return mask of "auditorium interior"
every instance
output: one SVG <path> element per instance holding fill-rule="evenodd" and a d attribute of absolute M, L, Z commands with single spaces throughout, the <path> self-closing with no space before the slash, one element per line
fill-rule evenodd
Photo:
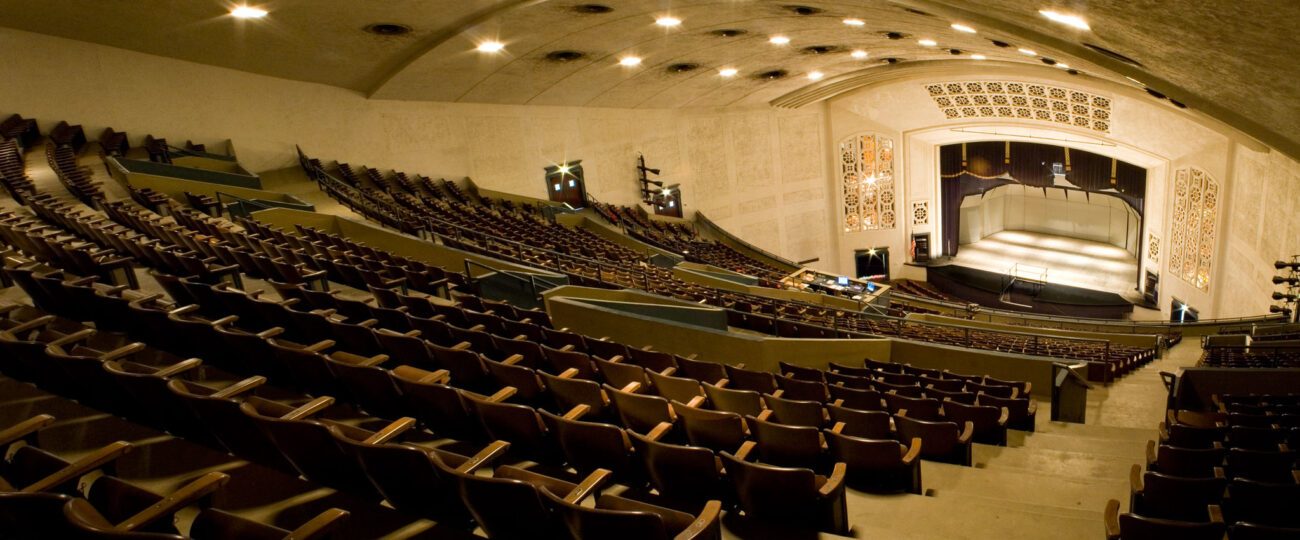
<path fill-rule="evenodd" d="M 0 2 L 0 512 L 0 539 L 788 539 L 1300 539 L 1300 106 L 1300 47 L 1291 39 L 1300 3 L 1088 0 L 737 0 L 131 1 Z"/>

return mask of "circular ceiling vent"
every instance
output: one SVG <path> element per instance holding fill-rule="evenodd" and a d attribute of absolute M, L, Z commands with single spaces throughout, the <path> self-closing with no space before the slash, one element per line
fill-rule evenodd
<path fill-rule="evenodd" d="M 881 35 L 888 39 L 893 40 L 899 40 L 908 37 L 906 34 L 900 32 L 892 31 L 881 32 Z"/>
<path fill-rule="evenodd" d="M 696 63 L 675 63 L 667 66 L 666 70 L 670 73 L 683 73 L 693 71 L 699 68 L 701 66 Z"/>
<path fill-rule="evenodd" d="M 797 15 L 806 16 L 814 15 L 823 12 L 824 10 L 819 8 L 801 5 L 785 5 L 783 8 Z"/>
<path fill-rule="evenodd" d="M 585 53 L 569 50 L 562 50 L 558 51 L 554 51 L 546 54 L 545 59 L 549 61 L 562 63 L 575 61 L 585 57 Z"/>
<path fill-rule="evenodd" d="M 960 55 L 964 52 L 962 50 L 954 48 L 950 49 L 949 50 L 950 54 L 953 55 Z"/>
<path fill-rule="evenodd" d="M 730 38 L 731 37 L 735 37 L 743 35 L 747 33 L 747 31 L 742 29 L 719 29 L 709 32 L 714 36 Z"/>
<path fill-rule="evenodd" d="M 413 30 L 409 26 L 393 23 L 377 23 L 365 26 L 365 31 L 374 34 L 385 36 L 396 36 L 408 34 Z"/>
<path fill-rule="evenodd" d="M 1011 46 L 1009 43 L 1003 41 L 997 40 L 990 40 L 992 44 L 998 47 L 1003 48 L 1007 48 Z"/>
<path fill-rule="evenodd" d="M 907 12 L 918 15 L 925 16 L 931 16 L 931 14 L 927 12 L 912 8 L 908 7 L 903 7 L 902 9 Z"/>
<path fill-rule="evenodd" d="M 788 71 L 783 69 L 779 69 L 775 70 L 771 70 L 757 73 L 753 76 L 757 79 L 770 81 L 782 79 L 788 76 Z"/>
<path fill-rule="evenodd" d="M 1056 63 L 1058 62 L 1053 59 L 1049 58 L 1042 58 L 1041 61 L 1045 64 L 1049 65 L 1053 65 L 1058 64 Z"/>
<path fill-rule="evenodd" d="M 889 64 L 894 64 L 898 63 L 902 61 L 902 59 L 893 57 L 888 57 L 890 58 L 886 58 L 882 59 L 882 62 Z"/>
<path fill-rule="evenodd" d="M 1167 96 L 1160 92 L 1150 88 L 1145 88 L 1146 92 L 1152 96 L 1161 99 L 1167 99 Z"/>
<path fill-rule="evenodd" d="M 1131 58 L 1119 53 L 1091 43 L 1084 42 L 1083 45 L 1095 51 L 1115 59 L 1135 66 L 1142 67 L 1143 65 L 1139 62 Z"/>
<path fill-rule="evenodd" d="M 597 4 L 580 4 L 573 7 L 573 11 L 584 14 L 603 14 L 611 12 L 615 10 L 609 6 Z"/>
<path fill-rule="evenodd" d="M 837 45 L 816 45 L 804 47 L 800 51 L 806 54 L 812 54 L 817 55 L 835 53 L 842 51 L 844 47 Z"/>

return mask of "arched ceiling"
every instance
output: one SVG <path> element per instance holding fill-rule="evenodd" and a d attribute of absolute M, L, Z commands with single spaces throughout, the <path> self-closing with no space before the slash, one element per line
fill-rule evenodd
<path fill-rule="evenodd" d="M 871 73 L 923 62 L 960 63 L 976 74 L 984 63 L 1023 65 L 1027 73 L 1042 72 L 1046 57 L 1092 78 L 1141 89 L 1146 87 L 1294 156 L 1300 156 L 1300 78 L 1300 48 L 1292 35 L 1300 18 L 1300 2 L 1271 0 L 867 0 L 252 0 L 250 4 L 270 11 L 265 19 L 237 20 L 227 15 L 232 3 L 226 0 L 60 0 L 0 3 L 0 25 L 278 77 L 333 85 L 376 99 L 637 108 L 666 108 L 804 104 L 853 89 Z M 1092 30 L 1078 30 L 1041 17 L 1042 8 L 1082 16 Z M 374 22 L 408 25 L 412 32 L 398 36 L 374 35 L 363 30 Z M 492 39 L 506 45 L 499 53 L 478 52 L 474 47 Z M 581 57 L 563 62 L 546 57 L 556 51 L 577 51 Z M 679 26 L 665 29 L 654 22 L 666 14 L 682 20 Z M 618 65 L 628 55 L 643 59 L 635 66 Z M 768 43 L 777 34 L 790 39 L 784 46 Z M 598 4 L 611 9 L 595 14 L 584 4 Z M 968 25 L 977 33 L 955 31 L 953 23 Z M 736 76 L 722 77 L 720 68 L 738 69 Z M 739 35 L 719 36 L 719 30 L 740 30 Z M 759 75 L 784 70 L 782 78 Z M 811 72 L 823 73 L 822 81 L 808 78 Z"/>

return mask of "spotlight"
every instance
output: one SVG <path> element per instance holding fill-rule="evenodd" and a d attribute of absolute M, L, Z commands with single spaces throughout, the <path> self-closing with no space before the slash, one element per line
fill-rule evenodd
<path fill-rule="evenodd" d="M 638 168 L 647 172 L 653 174 L 657 175 L 660 174 L 660 169 L 658 169 L 646 167 L 642 165 L 638 167 Z"/>
<path fill-rule="evenodd" d="M 1289 285 L 1296 285 L 1300 282 L 1300 278 L 1290 277 L 1274 276 L 1271 281 L 1275 284 L 1280 284 L 1285 283 Z"/>
<path fill-rule="evenodd" d="M 231 9 L 230 14 L 236 18 L 255 19 L 264 17 L 269 13 L 265 10 L 247 6 L 238 6 Z"/>
<path fill-rule="evenodd" d="M 480 44 L 475 49 L 481 52 L 485 52 L 494 53 L 503 50 L 505 45 L 503 43 L 495 41 L 489 41 Z"/>
<path fill-rule="evenodd" d="M 646 183 L 654 185 L 658 187 L 662 187 L 664 185 L 662 181 L 647 180 Z"/>
<path fill-rule="evenodd" d="M 1279 306 L 1274 305 L 1269 307 L 1270 313 L 1280 313 L 1289 316 L 1291 313 L 1291 309 L 1285 307 Z"/>
<path fill-rule="evenodd" d="M 1279 261 L 1275 261 L 1274 265 L 1276 269 L 1280 269 L 1289 268 L 1295 270 L 1300 268 L 1300 262 Z"/>
<path fill-rule="evenodd" d="M 1278 292 L 1274 292 L 1272 295 L 1272 299 L 1277 300 L 1282 300 L 1293 301 L 1297 299 L 1297 295 L 1293 294 L 1286 294 Z"/>

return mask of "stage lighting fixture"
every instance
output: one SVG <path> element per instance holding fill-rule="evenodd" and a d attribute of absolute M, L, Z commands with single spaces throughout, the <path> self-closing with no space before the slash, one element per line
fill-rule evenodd
<path fill-rule="evenodd" d="M 1066 174 L 1066 170 L 1063 164 L 1058 162 L 1059 163 L 1051 163 L 1051 171 L 1053 175 L 1062 176 Z"/>
<path fill-rule="evenodd" d="M 1293 294 L 1286 294 L 1278 292 L 1274 292 L 1272 295 L 1272 299 L 1277 300 L 1282 300 L 1293 301 L 1297 299 L 1297 295 Z"/>
<path fill-rule="evenodd" d="M 1280 284 L 1285 283 L 1289 285 L 1295 285 L 1300 284 L 1300 278 L 1292 277 L 1274 276 L 1271 281 L 1275 284 Z"/>
<path fill-rule="evenodd" d="M 1288 308 L 1280 306 L 1270 306 L 1269 310 L 1271 314 L 1272 313 L 1280 313 L 1289 316 L 1292 310 Z"/>
<path fill-rule="evenodd" d="M 1293 270 L 1300 270 L 1300 262 L 1292 261 L 1275 261 L 1274 265 L 1276 269 L 1280 269 L 1289 268 Z"/>
<path fill-rule="evenodd" d="M 649 173 L 657 175 L 660 174 L 660 169 L 650 168 L 646 167 L 642 165 L 638 167 L 638 168 Z"/>
<path fill-rule="evenodd" d="M 663 182 L 661 181 L 647 180 L 646 183 L 654 185 L 658 187 L 662 187 L 663 186 Z"/>

